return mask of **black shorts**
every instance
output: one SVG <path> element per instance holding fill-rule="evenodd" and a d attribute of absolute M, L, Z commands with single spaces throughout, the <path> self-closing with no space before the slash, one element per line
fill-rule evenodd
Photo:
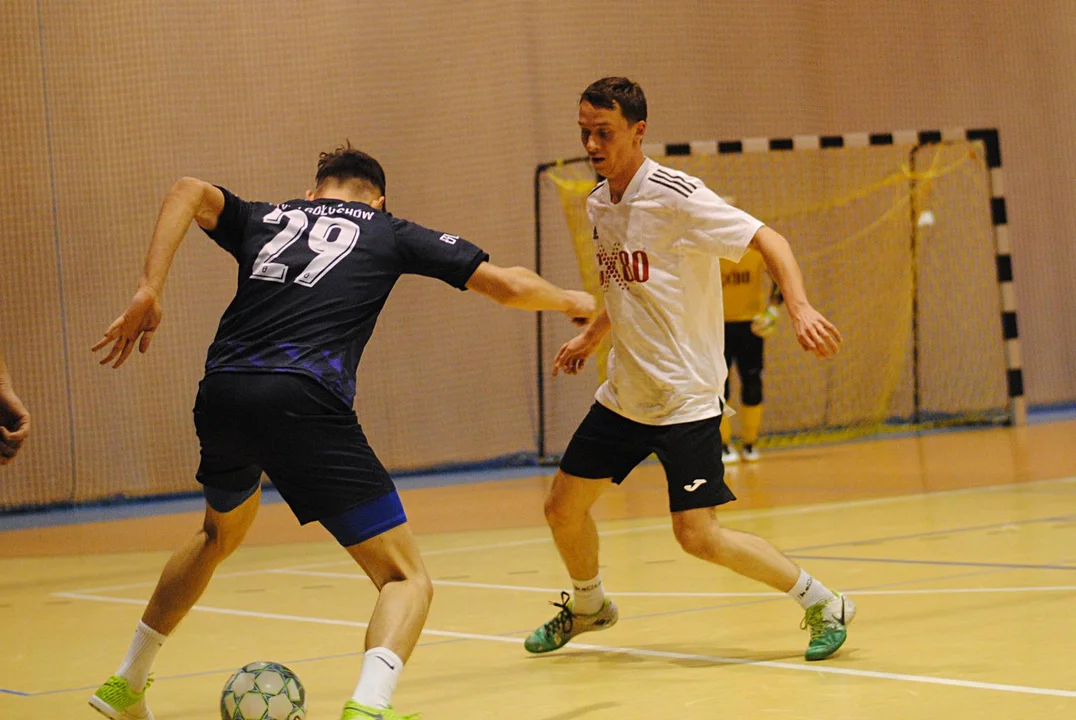
<path fill-rule="evenodd" d="M 692 422 L 658 426 L 642 424 L 628 419 L 595 402 L 573 436 L 561 460 L 560 468 L 563 472 L 580 478 L 599 479 L 611 478 L 618 485 L 640 463 L 652 453 L 656 454 L 666 473 L 669 492 L 669 505 L 672 512 L 717 506 L 736 499 L 724 481 L 724 469 L 721 459 L 720 416 Z"/>
<path fill-rule="evenodd" d="M 200 383 L 193 414 L 202 453 L 196 479 L 207 487 L 233 493 L 247 491 L 258 485 L 263 469 L 302 524 L 327 519 L 396 490 L 389 474 L 368 444 L 353 410 L 311 378 L 289 372 L 210 372 Z"/>

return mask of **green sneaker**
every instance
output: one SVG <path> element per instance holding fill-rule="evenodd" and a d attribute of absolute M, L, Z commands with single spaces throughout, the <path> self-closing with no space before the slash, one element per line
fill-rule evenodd
<path fill-rule="evenodd" d="M 617 623 L 618 617 L 618 609 L 611 599 L 606 598 L 602 607 L 597 613 L 587 615 L 574 613 L 571 608 L 571 596 L 566 592 L 561 592 L 561 602 L 550 603 L 561 610 L 557 615 L 529 635 L 524 642 L 525 649 L 532 653 L 545 653 L 561 648 L 574 637 L 584 632 L 608 629 Z"/>
<path fill-rule="evenodd" d="M 145 697 L 146 691 L 152 683 L 152 677 L 148 679 L 146 685 L 140 693 L 133 692 L 127 680 L 117 675 L 113 675 L 89 698 L 89 704 L 100 713 L 114 720 L 154 720 L 154 716 L 145 703 Z"/>
<path fill-rule="evenodd" d="M 402 715 L 396 712 L 391 708 L 374 708 L 360 704 L 353 700 L 345 704 L 341 720 L 420 720 L 420 714 L 416 714 Z"/>
<path fill-rule="evenodd" d="M 847 635 L 847 627 L 855 617 L 856 611 L 854 603 L 842 594 L 838 594 L 835 598 L 817 603 L 809 607 L 801 624 L 801 629 L 809 629 L 810 639 L 805 655 L 806 660 L 811 661 L 823 660 L 837 651 L 845 642 Z"/>

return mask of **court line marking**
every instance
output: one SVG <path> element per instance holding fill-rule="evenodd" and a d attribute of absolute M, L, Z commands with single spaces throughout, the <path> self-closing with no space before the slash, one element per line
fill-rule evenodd
<path fill-rule="evenodd" d="M 1022 525 L 1070 520 L 1076 516 L 1069 515 L 1001 521 L 989 524 L 927 531 L 919 533 L 859 539 L 817 546 L 805 546 L 786 550 L 790 555 L 805 550 L 846 546 L 868 545 L 897 540 L 901 540 L 978 531 Z M 436 550 L 423 552 L 424 557 L 465 551 L 497 549 L 507 547 L 529 545 L 551 542 L 551 538 L 546 537 L 503 543 Z M 659 525 L 651 525 L 613 530 L 599 531 L 599 536 L 607 536 L 670 528 L 669 523 Z M 293 566 L 280 570 L 301 570 L 352 564 L 351 561 L 331 561 Z M 775 512 L 781 508 L 751 512 L 751 517 L 766 517 L 777 514 L 793 514 Z M 1035 567 L 1022 565 L 997 565 L 1001 567 Z M 806 511 L 820 506 L 809 506 L 796 509 Z M 1058 566 L 1040 569 L 1069 569 L 1066 567 Z M 750 518 L 746 513 L 733 519 Z M 827 559 L 821 555 L 817 559 Z M 807 558 L 812 556 L 799 556 Z"/>
<path fill-rule="evenodd" d="M 815 560 L 851 561 L 862 560 L 866 562 L 883 563 L 983 567 L 1011 569 L 1076 570 L 1076 566 L 964 562 L 960 561 L 933 561 L 909 559 L 868 558 L 804 555 L 800 551 L 845 546 L 868 545 L 882 542 L 961 533 L 1001 527 L 1069 520 L 1076 515 L 1066 515 L 1020 520 L 1012 520 L 989 524 L 931 531 L 921 533 L 856 540 L 830 544 L 787 549 L 788 557 Z M 307 572 L 313 576 L 318 575 L 309 568 L 353 565 L 352 560 L 339 560 L 324 563 L 304 564 L 281 568 L 269 568 L 216 574 L 215 578 L 228 578 L 264 574 L 278 574 L 283 573 L 300 574 Z M 491 549 L 550 542 L 550 537 L 509 542 L 491 546 L 481 546 L 424 552 L 423 557 L 462 551 L 466 549 Z M 72 591 L 90 593 L 132 589 L 156 586 L 156 581 L 81 589 Z M 604 536 L 637 532 L 654 528 L 667 528 L 666 524 L 658 526 L 647 526 L 599 532 Z"/>
<path fill-rule="evenodd" d="M 689 614 L 728 610 L 732 609 L 780 602 L 784 603 L 788 597 L 784 595 L 775 595 L 770 597 L 758 599 L 746 599 L 734 602 L 727 602 L 721 601 L 717 605 L 710 601 L 697 607 L 681 608 L 670 610 L 634 614 L 622 619 L 626 622 L 654 618 L 675 616 L 682 618 Z M 952 575 L 916 578 L 916 579 L 882 583 L 877 583 L 865 586 L 848 588 L 848 594 L 855 597 L 862 591 L 885 589 L 928 583 L 940 582 L 946 580 L 999 573 L 997 570 L 979 570 L 972 573 L 965 572 Z"/>
<path fill-rule="evenodd" d="M 232 667 L 164 675 L 153 675 L 157 681 L 194 678 L 214 675 L 224 677 L 228 676 L 235 671 Z M 364 657 L 365 649 L 353 652 L 297 659 L 291 658 L 281 661 L 279 663 L 289 668 L 293 665 L 331 660 L 360 657 Z M 98 684 L 55 689 L 25 693 L 11 692 L 29 697 L 35 697 L 76 692 L 93 691 L 100 687 Z M 462 642 L 458 640 L 448 640 L 421 644 L 425 646 L 447 642 Z"/>
<path fill-rule="evenodd" d="M 922 565 L 956 567 L 976 567 L 1006 569 L 1055 570 L 1076 571 L 1076 565 L 1066 565 L 1007 563 L 999 563 L 964 561 L 925 560 L 913 559 L 842 556 L 804 555 L 790 550 L 788 557 L 795 559 L 804 559 L 816 561 L 827 561 Z"/>
<path fill-rule="evenodd" d="M 884 505 L 893 503 L 979 493 L 1005 492 L 1032 487 L 1076 483 L 1076 475 L 1042 480 L 971 488 L 967 488 L 838 502 L 820 503 L 801 506 L 770 508 L 742 511 L 728 516 L 722 523 L 735 523 L 741 520 L 798 515 Z M 422 551 L 423 557 L 548 543 L 552 543 L 552 538 L 546 535 L 542 537 L 523 540 Z M 599 531 L 601 537 L 669 529 L 668 521 L 658 524 Z M 353 564 L 352 560 L 341 560 L 297 565 L 289 569 L 308 569 Z M 847 543 L 866 542 L 870 540 L 858 540 Z M 1003 522 L 998 525 L 1008 524 Z"/>
<path fill-rule="evenodd" d="M 1072 514 L 1005 521 L 979 525 L 906 534 L 886 536 L 853 541 L 846 541 L 795 548 L 797 552 L 818 550 L 853 545 L 864 545 L 936 536 L 965 533 L 1000 528 L 1013 527 L 1030 524 L 1057 522 L 1067 522 L 1073 520 L 1076 516 Z"/>
<path fill-rule="evenodd" d="M 80 589 L 70 592 L 81 593 L 93 593 L 151 587 L 155 587 L 158 580 L 144 582 Z M 212 579 L 223 578 L 230 578 L 244 576 L 259 575 L 273 572 L 277 569 L 271 568 L 221 573 L 215 573 Z"/>
<path fill-rule="evenodd" d="M 841 510 L 965 494 L 1001 492 L 1037 486 L 1076 483 L 1076 476 L 974 488 L 963 488 L 944 491 L 839 502 L 821 503 L 803 506 L 770 508 L 738 512 L 724 522 L 732 523 L 742 520 L 798 515 Z M 551 543 L 553 539 L 547 534 L 541 537 L 522 540 L 421 551 L 423 557 Z M 293 565 L 286 568 L 255 570 L 216 574 L 215 578 L 235 577 L 271 572 L 278 570 L 301 570 L 354 564 L 352 559 Z M 669 522 L 659 524 L 598 531 L 601 537 L 669 529 Z M 77 593 L 93 593 L 155 586 L 157 581 L 80 589 L 71 591 Z M 846 544 L 871 542 L 868 540 L 850 541 Z M 786 552 L 796 552 L 798 549 L 790 549 Z"/>
<path fill-rule="evenodd" d="M 1038 592 L 1055 592 L 1076 591 L 1076 585 L 1053 585 L 1049 586 L 1020 586 L 993 588 L 955 588 L 888 590 L 866 590 L 848 591 L 849 595 L 863 596 L 878 595 L 913 595 L 985 593 Z M 613 596 L 640 597 L 697 597 L 701 598 L 784 597 L 784 593 L 770 592 L 663 592 L 619 591 L 609 593 Z M 530 586 L 443 580 L 434 579 L 432 584 L 455 587 L 553 594 L 560 593 L 564 588 L 550 588 Z M 341 573 L 280 569 L 271 572 L 275 574 L 352 579 L 368 581 L 367 575 L 357 573 Z"/>
<path fill-rule="evenodd" d="M 692 608 L 682 608 L 674 611 L 638 614 L 621 620 L 639 620 L 672 615 L 683 615 L 691 613 L 730 609 L 772 602 L 786 598 L 783 594 L 772 593 L 761 599 L 716 606 L 712 605 Z M 983 575 L 996 574 L 997 570 L 981 570 L 974 572 L 911 580 L 906 580 L 869 586 L 863 589 L 854 588 L 849 590 L 849 594 L 860 595 L 869 587 L 883 588 Z M 290 660 L 283 663 L 286 665 L 363 656 L 363 651 L 357 652 Z M 232 671 L 228 669 L 216 670 L 165 676 L 161 676 L 158 680 L 167 680 L 218 674 L 227 674 Z M 57 694 L 95 689 L 97 685 L 42 691 L 24 694 L 35 697 L 42 695 Z M 453 643 L 466 642 L 466 638 L 447 638 L 439 640 L 420 641 L 415 647 L 429 647 Z M 526 629 L 502 633 L 505 637 L 529 632 Z"/>
<path fill-rule="evenodd" d="M 636 648 L 573 643 L 572 649 L 666 659 L 703 661 L 716 664 L 745 665 L 793 671 L 849 676 L 1025 694 L 1076 698 L 1076 690 L 1037 687 L 887 672 L 835 667 L 831 665 L 807 664 L 756 660 Z M 332 619 L 195 605 L 192 610 L 225 615 L 359 628 L 366 628 L 369 624 L 358 621 Z M 433 630 L 424 628 L 422 632 L 428 635 L 519 645 L 523 638 L 451 631 Z M 53 595 L 74 599 L 124 604 L 145 604 L 145 600 L 112 597 L 75 593 L 56 593 Z"/>

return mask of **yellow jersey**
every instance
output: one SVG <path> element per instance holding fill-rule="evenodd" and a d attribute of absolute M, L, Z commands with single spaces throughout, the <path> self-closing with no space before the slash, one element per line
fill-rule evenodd
<path fill-rule="evenodd" d="M 770 287 L 764 276 L 766 272 L 766 266 L 763 257 L 759 251 L 751 246 L 737 264 L 723 258 L 720 260 L 723 292 L 724 320 L 730 322 L 743 322 L 750 321 L 757 315 L 763 312 L 767 306 L 770 293 Z"/>

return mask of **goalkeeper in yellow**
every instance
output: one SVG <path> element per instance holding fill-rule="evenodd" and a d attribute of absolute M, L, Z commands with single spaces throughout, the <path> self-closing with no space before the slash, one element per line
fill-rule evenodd
<path fill-rule="evenodd" d="M 723 416 L 720 427 L 722 443 L 722 460 L 725 465 L 738 463 L 741 458 L 749 462 L 757 461 L 760 456 L 756 446 L 761 423 L 763 394 L 762 375 L 765 337 L 773 332 L 778 314 L 777 307 L 782 300 L 779 289 L 769 278 L 763 257 L 757 249 L 750 248 L 737 264 L 721 258 L 721 266 L 725 328 L 725 360 L 730 372 L 735 364 L 741 383 L 741 425 L 742 456 L 732 444 L 732 424 L 728 412 Z M 729 399 L 729 384 L 726 378 L 725 397 Z"/>

